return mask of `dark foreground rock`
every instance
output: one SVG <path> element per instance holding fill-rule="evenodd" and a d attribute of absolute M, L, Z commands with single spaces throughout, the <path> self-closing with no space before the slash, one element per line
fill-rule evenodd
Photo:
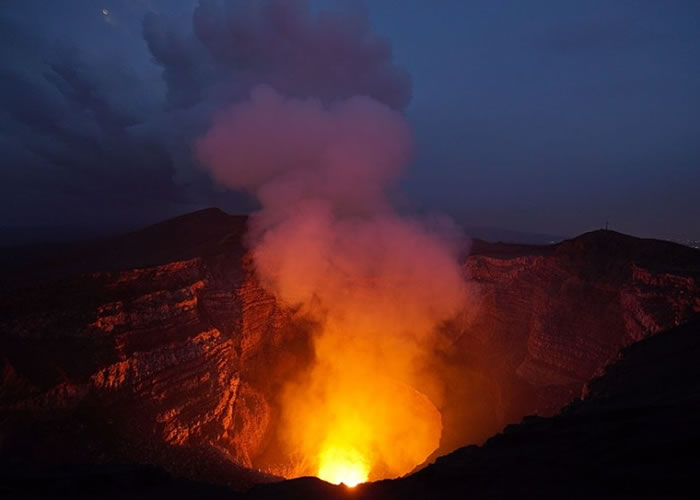
<path fill-rule="evenodd" d="M 40 465 L 27 466 L 19 463 L 2 463 L 0 474 L 0 497 L 32 497 L 59 496 L 73 498 L 211 498 L 235 498 L 234 494 L 226 487 L 198 482 L 172 476 L 160 468 L 154 466 L 131 464 L 116 464 L 62 465 L 58 466 Z"/>

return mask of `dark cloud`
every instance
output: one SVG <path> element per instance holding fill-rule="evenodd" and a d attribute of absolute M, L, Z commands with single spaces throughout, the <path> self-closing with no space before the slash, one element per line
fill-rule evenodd
<path fill-rule="evenodd" d="M 42 27 L 11 19 L 9 8 L 0 13 L 0 36 L 3 64 L 0 73 L 0 147 L 4 165 L 0 171 L 0 201 L 6 224 L 69 222 L 130 219 L 149 220 L 186 207 L 224 203 L 237 210 L 250 208 L 250 200 L 242 195 L 223 195 L 193 163 L 191 145 L 209 124 L 214 113 L 247 96 L 254 85 L 269 84 L 284 94 L 301 97 L 314 96 L 326 102 L 355 95 L 368 95 L 396 109 L 403 109 L 412 97 L 408 75 L 393 64 L 390 43 L 374 34 L 363 11 L 313 12 L 307 2 L 282 0 L 217 2 L 202 0 L 193 11 L 189 24 L 149 11 L 142 20 L 143 46 L 163 75 L 160 88 L 124 60 L 108 58 L 99 49 L 69 38 L 57 42 L 42 34 Z"/>
<path fill-rule="evenodd" d="M 268 84 L 285 94 L 297 97 L 316 97 L 325 102 L 364 94 L 397 109 L 404 109 L 411 97 L 410 76 L 393 64 L 391 47 L 388 41 L 373 33 L 365 12 L 359 10 L 313 13 L 305 0 L 269 0 L 261 2 L 201 0 L 193 15 L 192 34 L 181 34 L 168 25 L 166 20 L 151 12 L 144 20 L 144 36 L 156 62 L 162 66 L 170 104 L 174 106 L 190 105 L 208 95 L 239 97 L 257 84 Z"/>
<path fill-rule="evenodd" d="M 38 35 L 32 38 L 15 27 L 9 36 L 15 58 L 21 57 L 22 65 L 6 65 L 0 78 L 0 129 L 3 159 L 0 193 L 5 217 L 9 224 L 36 224 L 44 221 L 93 223 L 103 217 L 110 223 L 119 218 L 130 218 L 140 209 L 146 213 L 159 204 L 186 201 L 185 187 L 173 183 L 174 171 L 169 153 L 156 137 L 141 136 L 132 132 L 132 127 L 144 123 L 154 106 L 139 106 L 139 99 L 130 97 L 144 94 L 140 82 L 120 66 L 86 61 L 75 47 L 49 43 Z"/>

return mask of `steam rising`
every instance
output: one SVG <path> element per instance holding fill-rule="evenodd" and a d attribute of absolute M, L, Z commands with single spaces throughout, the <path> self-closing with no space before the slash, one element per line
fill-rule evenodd
<path fill-rule="evenodd" d="M 288 382 L 281 396 L 283 410 L 282 433 L 290 452 L 300 452 L 297 474 L 314 474 L 333 482 L 353 482 L 405 474 L 421 462 L 439 445 L 442 423 L 434 402 L 419 391 L 430 377 L 425 370 L 437 342 L 436 326 L 458 313 L 465 301 L 465 284 L 457 261 L 455 240 L 448 232 L 432 228 L 417 219 L 399 216 L 385 195 L 411 157 L 412 140 L 408 124 L 401 114 L 368 97 L 354 97 L 325 106 L 317 99 L 287 99 L 266 86 L 254 88 L 250 98 L 216 117 L 209 132 L 198 142 L 199 159 L 221 185 L 253 192 L 263 206 L 251 222 L 250 244 L 260 282 L 284 304 L 314 318 L 320 326 L 314 341 L 315 361 L 309 371 Z"/>

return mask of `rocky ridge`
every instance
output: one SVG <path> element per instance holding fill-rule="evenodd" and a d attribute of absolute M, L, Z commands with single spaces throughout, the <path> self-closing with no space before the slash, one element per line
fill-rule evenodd
<path fill-rule="evenodd" d="M 311 326 L 280 306 L 260 287 L 242 243 L 246 220 L 211 209 L 184 216 L 125 236 L 67 247 L 3 254 L 13 270 L 4 273 L 0 304 L 0 458 L 13 463 L 140 463 L 160 465 L 174 475 L 226 484 L 241 490 L 268 477 L 252 471 L 264 462 L 277 416 L 274 397 L 285 374 L 307 361 Z M 478 291 L 474 309 L 444 328 L 451 342 L 444 354 L 447 391 L 442 406 L 445 431 L 438 455 L 485 439 L 528 414 L 550 415 L 579 395 L 584 384 L 616 357 L 620 348 L 685 321 L 700 309 L 700 252 L 674 244 L 633 238 L 608 231 L 591 233 L 557 245 L 540 247 L 475 242 L 463 269 Z"/>
<path fill-rule="evenodd" d="M 558 244 L 539 247 L 476 242 L 464 265 L 465 273 L 478 288 L 475 313 L 461 324 L 452 325 L 455 356 L 468 362 L 461 364 L 469 369 L 462 378 L 477 380 L 471 387 L 472 399 L 490 399 L 491 404 L 470 408 L 448 403 L 443 411 L 448 431 L 442 442 L 441 454 L 468 442 L 478 443 L 528 414 L 553 415 L 563 406 L 580 395 L 582 386 L 616 358 L 620 349 L 654 334 L 681 324 L 700 310 L 700 251 L 664 241 L 639 239 L 610 231 L 595 231 Z M 457 425 L 466 420 L 473 420 L 472 425 Z M 462 401 L 464 397 L 451 397 L 451 401 Z"/>

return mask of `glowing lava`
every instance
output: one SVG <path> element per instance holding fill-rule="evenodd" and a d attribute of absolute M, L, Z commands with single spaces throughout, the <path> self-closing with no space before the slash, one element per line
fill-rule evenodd
<path fill-rule="evenodd" d="M 335 447 L 329 447 L 321 452 L 319 459 L 319 468 L 317 473 L 317 477 L 334 484 L 344 484 L 351 487 L 368 480 L 369 471 L 369 467 L 360 453 L 353 449 L 343 449 Z"/>
<path fill-rule="evenodd" d="M 439 444 L 442 428 L 440 412 L 426 396 L 405 383 L 377 374 L 376 363 L 372 360 L 369 366 L 362 366 L 368 359 L 367 351 L 356 352 L 351 348 L 334 350 L 350 366 L 355 366 L 352 371 L 336 370 L 334 365 L 319 362 L 310 373 L 296 384 L 288 384 L 285 399 L 285 423 L 289 449 L 297 451 L 303 459 L 301 466 L 293 475 L 314 475 L 326 481 L 337 484 L 344 483 L 349 486 L 368 481 L 401 476 L 423 462 Z M 390 365 L 392 361 L 385 361 L 383 369 Z"/>

